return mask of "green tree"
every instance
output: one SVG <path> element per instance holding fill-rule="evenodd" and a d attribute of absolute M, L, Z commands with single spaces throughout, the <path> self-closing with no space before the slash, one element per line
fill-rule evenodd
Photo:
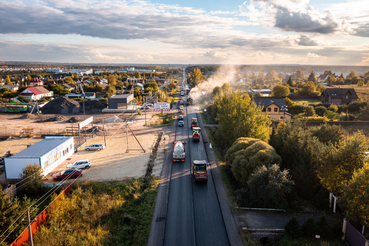
<path fill-rule="evenodd" d="M 361 108 L 359 112 L 358 119 L 361 121 L 368 121 L 369 119 L 369 106 L 367 105 L 365 105 L 365 106 Z"/>
<path fill-rule="evenodd" d="M 314 83 L 311 81 L 309 81 L 305 84 L 304 84 L 299 94 L 302 95 L 320 95 L 320 92 L 316 91 L 316 87 Z"/>
<path fill-rule="evenodd" d="M 364 85 L 364 81 L 360 79 L 359 79 L 357 83 L 358 86 L 361 87 Z"/>
<path fill-rule="evenodd" d="M 76 83 L 71 77 L 67 77 L 65 80 L 65 83 L 73 85 L 76 85 Z"/>
<path fill-rule="evenodd" d="M 171 82 L 170 82 L 168 86 L 167 85 L 168 89 L 173 90 L 177 88 L 175 87 L 177 87 L 173 81 Z"/>
<path fill-rule="evenodd" d="M 293 82 L 291 76 L 290 76 L 287 82 L 287 83 L 289 86 L 293 86 Z"/>
<path fill-rule="evenodd" d="M 193 72 L 190 73 L 188 77 L 189 83 L 192 86 L 190 87 L 195 87 L 199 84 L 201 83 L 204 78 L 204 76 L 202 74 L 200 69 L 198 68 L 194 68 Z"/>
<path fill-rule="evenodd" d="M 10 75 L 7 75 L 6 80 L 6 85 L 12 85 L 11 80 L 9 76 Z"/>
<path fill-rule="evenodd" d="M 222 96 L 223 95 L 223 91 L 221 87 L 217 86 L 213 89 L 212 95 L 213 93 L 213 96 L 219 95 Z"/>
<path fill-rule="evenodd" d="M 285 104 L 286 104 L 288 108 L 292 108 L 296 106 L 296 105 L 292 100 L 287 97 L 284 98 Z"/>
<path fill-rule="evenodd" d="M 329 85 L 330 85 L 330 86 L 335 84 L 336 82 L 336 78 L 333 76 L 328 76 L 325 82 Z"/>
<path fill-rule="evenodd" d="M 251 176 L 257 169 L 263 165 L 267 167 L 271 166 L 275 163 L 279 164 L 281 162 L 281 158 L 271 146 L 265 142 L 259 139 L 242 137 L 237 139 L 229 149 L 226 154 L 226 162 L 230 167 L 233 175 L 237 181 L 245 185 L 246 185 L 249 180 Z"/>
<path fill-rule="evenodd" d="M 316 83 L 317 82 L 317 78 L 315 77 L 315 73 L 312 71 L 308 77 L 308 81 L 313 81 L 311 82 Z"/>
<path fill-rule="evenodd" d="M 319 163 L 317 163 L 317 173 L 321 183 L 322 183 L 325 188 L 333 192 L 337 195 L 341 193 L 344 186 L 348 184 L 355 170 L 357 170 L 363 167 L 366 159 L 365 151 L 367 151 L 367 145 L 365 137 L 362 133 L 358 132 L 351 136 L 340 141 L 338 147 L 334 147 L 332 143 L 326 151 L 326 154 L 324 155 Z"/>
<path fill-rule="evenodd" d="M 19 216 L 20 208 L 18 201 L 9 196 L 8 194 L 3 192 L 3 191 L 0 186 L 0 230 L 1 234 L 0 235 L 11 226 L 15 219 Z M 1 241 L 3 241 L 5 237 L 8 234 L 4 233 L 6 234 L 0 238 Z M 7 240 L 8 243 L 10 243 L 9 241 Z"/>
<path fill-rule="evenodd" d="M 290 91 L 288 87 L 286 86 L 280 85 L 282 84 L 278 84 L 274 86 L 272 92 L 272 96 L 277 97 L 285 97 L 289 95 L 290 93 Z"/>
<path fill-rule="evenodd" d="M 332 143 L 333 145 L 337 145 L 344 139 L 345 133 L 341 126 L 324 124 L 319 127 L 315 128 L 311 128 L 312 135 L 318 138 L 319 141 L 326 144 Z"/>
<path fill-rule="evenodd" d="M 305 116 L 314 116 L 315 114 L 315 110 L 313 106 L 307 106 L 304 111 Z"/>
<path fill-rule="evenodd" d="M 109 86 L 109 85 L 105 87 L 106 91 L 106 94 L 108 98 L 109 98 L 116 94 L 116 90 L 114 86 Z"/>
<path fill-rule="evenodd" d="M 369 226 L 369 173 L 369 164 L 366 163 L 362 168 L 358 169 L 353 173 L 353 177 L 344 188 L 341 196 L 339 200 L 339 204 L 344 208 L 345 213 L 345 217 L 351 220 L 358 222 L 367 227 Z"/>
<path fill-rule="evenodd" d="M 285 208 L 288 206 L 288 202 L 286 198 L 287 194 L 291 192 L 294 182 L 290 180 L 290 177 L 287 170 L 281 171 L 279 165 L 274 164 L 268 167 L 264 165 L 260 166 L 252 175 L 247 183 L 249 188 L 250 194 L 250 199 L 254 202 L 254 206 L 262 207 Z"/>
<path fill-rule="evenodd" d="M 278 78 L 278 77 L 275 71 L 274 70 L 270 70 L 272 71 L 269 71 L 265 77 L 266 80 L 270 80 L 273 81 Z"/>
<path fill-rule="evenodd" d="M 250 98 L 248 95 L 243 95 L 239 92 L 228 95 L 218 96 L 214 97 L 214 104 L 217 110 L 217 115 L 216 120 L 219 124 L 217 132 L 217 136 L 225 149 L 229 148 L 237 138 L 241 137 L 249 137 L 258 138 L 268 142 L 270 129 L 270 118 L 262 112 L 261 107 L 257 106 Z"/>
<path fill-rule="evenodd" d="M 231 86 L 230 87 L 229 83 L 224 83 L 221 88 L 224 94 L 225 94 L 229 95 L 232 91 Z"/>
<path fill-rule="evenodd" d="M 36 195 L 42 190 L 44 182 L 43 181 L 44 175 L 43 177 L 41 165 L 37 164 L 27 164 L 22 170 L 21 179 L 25 181 L 30 182 L 24 189 L 26 194 L 31 195 Z"/>

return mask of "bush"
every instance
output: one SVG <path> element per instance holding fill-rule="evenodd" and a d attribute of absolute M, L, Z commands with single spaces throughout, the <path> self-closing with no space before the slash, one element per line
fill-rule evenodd
<path fill-rule="evenodd" d="M 143 112 L 139 111 L 138 110 L 137 115 L 142 115 L 142 113 Z"/>
<path fill-rule="evenodd" d="M 305 107 L 301 105 L 297 105 L 295 106 L 290 108 L 289 106 L 288 110 L 290 111 L 287 111 L 293 115 L 296 115 L 302 113 L 304 113 L 305 109 Z"/>
<path fill-rule="evenodd" d="M 335 105 L 330 105 L 328 108 L 329 111 L 336 112 L 338 111 L 338 107 Z"/>
<path fill-rule="evenodd" d="M 368 103 L 364 101 L 365 102 L 354 102 L 350 104 L 349 104 L 347 108 L 349 112 L 353 112 L 353 113 L 361 111 L 360 110 L 360 109 L 368 105 Z"/>
<path fill-rule="evenodd" d="M 328 110 L 327 109 L 327 108 L 323 106 L 319 106 L 315 108 L 315 110 L 316 114 L 320 116 L 324 116 Z"/>
<path fill-rule="evenodd" d="M 108 105 L 108 99 L 106 98 L 100 98 L 99 101 L 104 103 Z"/>
<path fill-rule="evenodd" d="M 310 116 L 308 117 L 300 117 L 296 118 L 297 120 L 304 121 L 329 121 L 329 119 L 327 117 L 323 116 L 324 117 L 316 116 Z"/>
<path fill-rule="evenodd" d="M 294 217 L 292 217 L 287 223 L 285 226 L 285 233 L 290 236 L 296 238 L 301 236 L 302 234 L 302 230 L 300 224 L 296 218 Z"/>
<path fill-rule="evenodd" d="M 314 237 L 316 235 L 317 227 L 317 226 L 314 219 L 312 218 L 308 218 L 310 219 L 306 220 L 302 226 L 302 229 L 305 236 L 310 237 Z"/>
<path fill-rule="evenodd" d="M 320 189 L 313 199 L 314 204 L 316 208 L 324 210 L 329 208 L 329 201 L 328 196 L 329 198 L 329 194 L 328 190 L 321 188 L 323 189 Z"/>
<path fill-rule="evenodd" d="M 322 216 L 320 220 L 318 221 L 316 225 L 317 225 L 317 234 L 321 236 L 321 238 L 326 239 L 330 239 L 334 238 L 334 235 L 332 230 L 328 224 L 326 220 L 325 216 Z"/>
<path fill-rule="evenodd" d="M 356 117 L 355 116 L 355 115 L 350 114 L 346 115 L 347 114 L 343 115 L 340 115 L 339 117 L 339 121 L 354 121 Z"/>
<path fill-rule="evenodd" d="M 305 115 L 306 116 L 310 117 L 308 116 L 313 116 L 315 115 L 315 111 L 313 106 L 310 106 L 306 107 L 304 111 Z"/>
<path fill-rule="evenodd" d="M 342 112 L 346 112 L 347 110 L 347 105 L 338 105 L 337 109 L 338 107 L 337 113 L 341 114 Z"/>

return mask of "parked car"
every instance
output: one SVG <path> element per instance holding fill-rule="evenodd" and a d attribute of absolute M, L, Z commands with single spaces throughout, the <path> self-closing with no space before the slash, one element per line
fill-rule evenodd
<path fill-rule="evenodd" d="M 89 160 L 79 160 L 75 162 L 74 163 L 67 166 L 68 168 L 81 169 L 90 168 L 91 166 L 91 164 Z"/>
<path fill-rule="evenodd" d="M 64 179 L 69 179 L 76 178 L 83 175 L 82 172 L 82 170 L 78 169 L 66 169 L 66 170 L 59 172 L 58 172 L 53 175 L 53 179 L 56 181 L 60 181 Z"/>
<path fill-rule="evenodd" d="M 183 105 L 181 105 L 180 104 L 179 109 L 183 109 Z"/>
<path fill-rule="evenodd" d="M 184 122 L 185 121 L 182 120 L 178 121 L 178 125 L 179 127 L 183 127 L 184 126 Z"/>
<path fill-rule="evenodd" d="M 91 145 L 87 146 L 86 145 L 85 150 L 89 151 L 92 150 L 100 150 L 105 149 L 105 146 L 102 144 L 93 144 Z"/>
<path fill-rule="evenodd" d="M 184 105 L 184 102 L 182 101 L 180 101 L 180 105 Z"/>
<path fill-rule="evenodd" d="M 146 103 L 146 106 L 153 106 L 153 104 L 151 103 Z"/>
<path fill-rule="evenodd" d="M 181 115 L 179 115 L 178 118 L 178 120 L 183 120 L 183 116 Z"/>

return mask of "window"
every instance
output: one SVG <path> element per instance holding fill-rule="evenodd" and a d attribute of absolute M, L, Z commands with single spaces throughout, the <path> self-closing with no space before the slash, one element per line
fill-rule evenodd
<path fill-rule="evenodd" d="M 271 112 L 271 108 L 267 108 L 267 111 L 270 112 Z"/>
<path fill-rule="evenodd" d="M 123 109 L 127 108 L 127 103 L 117 103 L 117 108 L 119 109 Z"/>
<path fill-rule="evenodd" d="M 278 108 L 274 108 L 274 112 L 278 112 Z"/>
<path fill-rule="evenodd" d="M 281 116 L 280 119 L 283 119 L 285 117 Z"/>

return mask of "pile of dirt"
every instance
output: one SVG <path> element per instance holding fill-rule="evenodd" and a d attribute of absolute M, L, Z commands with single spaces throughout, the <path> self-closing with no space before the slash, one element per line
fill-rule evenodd
<path fill-rule="evenodd" d="M 19 119 L 39 119 L 39 117 L 40 116 L 29 113 L 25 113 L 27 114 L 23 114 L 20 118 L 19 116 Z"/>
<path fill-rule="evenodd" d="M 66 97 L 59 97 L 51 101 L 44 106 L 42 108 L 42 113 L 45 114 L 68 114 L 79 113 L 80 109 L 80 103 L 72 99 L 70 99 Z"/>
<path fill-rule="evenodd" d="M 115 115 L 109 118 L 104 120 L 104 123 L 121 123 L 125 121 L 123 120 L 117 116 Z M 100 122 L 103 123 L 103 121 Z"/>
<path fill-rule="evenodd" d="M 107 108 L 107 104 L 104 103 L 97 100 L 93 100 L 91 101 L 85 101 L 85 111 L 91 113 L 101 113 L 102 109 L 103 109 Z M 80 107 L 83 107 L 83 102 L 80 102 Z"/>
<path fill-rule="evenodd" d="M 40 120 L 36 122 L 47 122 L 62 121 L 66 121 L 67 118 L 63 116 L 49 117 L 51 116 L 43 116 L 38 119 Z"/>
<path fill-rule="evenodd" d="M 68 120 L 66 121 L 70 123 L 75 123 L 80 121 L 80 119 L 76 117 L 72 117 Z"/>

